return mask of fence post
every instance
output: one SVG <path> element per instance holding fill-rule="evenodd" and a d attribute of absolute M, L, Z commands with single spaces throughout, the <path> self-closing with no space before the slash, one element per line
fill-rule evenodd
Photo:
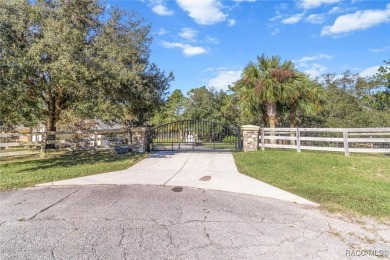
<path fill-rule="evenodd" d="M 299 128 L 296 128 L 296 140 L 297 148 L 297 152 L 301 152 L 301 148 L 300 137 L 300 132 Z"/>
<path fill-rule="evenodd" d="M 96 154 L 97 152 L 98 143 L 97 145 L 98 140 L 98 136 L 96 131 L 93 132 L 94 136 L 94 141 L 93 150 L 93 154 Z"/>
<path fill-rule="evenodd" d="M 47 133 L 46 131 L 44 132 L 42 132 L 41 143 L 40 158 L 45 158 L 46 150 Z"/>
<path fill-rule="evenodd" d="M 264 139 L 265 133 L 264 128 L 261 128 L 261 150 L 264 151 L 265 149 L 265 145 L 264 147 L 265 143 L 265 137 Z"/>
<path fill-rule="evenodd" d="M 33 131 L 32 127 L 30 127 L 29 132 L 28 136 L 29 135 L 28 139 L 29 147 L 30 151 L 33 147 L 32 144 L 33 135 Z"/>
<path fill-rule="evenodd" d="M 260 127 L 252 125 L 244 125 L 246 126 L 241 126 L 243 134 L 243 151 L 245 152 L 252 151 L 256 151 L 258 150 L 259 142 L 258 137 L 259 139 L 259 133 Z"/>
<path fill-rule="evenodd" d="M 343 133 L 344 145 L 344 150 L 345 156 L 349 156 L 349 151 L 348 136 L 348 131 L 345 129 L 343 129 Z"/>

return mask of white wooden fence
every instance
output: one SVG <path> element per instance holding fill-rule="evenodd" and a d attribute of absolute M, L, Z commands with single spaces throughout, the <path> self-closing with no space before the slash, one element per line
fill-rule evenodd
<path fill-rule="evenodd" d="M 308 150 L 331 151 L 344 152 L 346 156 L 352 153 L 386 153 L 390 154 L 390 128 L 262 128 L 260 133 L 259 146 L 263 151 L 266 148 L 280 148 L 295 149 L 299 152 L 302 150 Z"/>
<path fill-rule="evenodd" d="M 107 149 L 111 149 L 116 146 L 121 146 L 124 142 L 127 144 L 129 129 L 113 129 L 111 130 L 93 130 L 80 132 L 80 131 L 35 132 L 25 133 L 0 133 L 0 157 L 17 156 L 39 154 L 45 153 L 46 147 L 48 145 L 52 145 L 52 148 L 59 150 L 63 149 L 78 150 L 94 149 L 98 148 Z"/>

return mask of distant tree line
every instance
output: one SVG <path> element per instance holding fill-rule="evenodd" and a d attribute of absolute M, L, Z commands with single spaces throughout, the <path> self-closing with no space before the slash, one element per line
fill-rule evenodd
<path fill-rule="evenodd" d="M 385 62 L 385 65 L 380 67 L 377 74 L 371 77 L 365 77 L 346 71 L 340 75 L 332 74 L 327 74 L 313 80 L 303 73 L 296 70 L 293 63 L 289 61 L 281 62 L 280 58 L 276 56 L 270 58 L 262 55 L 255 62 L 251 62 L 245 67 L 240 79 L 226 91 L 209 88 L 204 86 L 192 89 L 185 95 L 179 90 L 173 91 L 159 111 L 149 123 L 155 125 L 186 119 L 215 121 L 230 124 L 251 124 L 270 127 L 328 127 L 332 128 L 341 127 L 390 127 L 390 61 Z"/>

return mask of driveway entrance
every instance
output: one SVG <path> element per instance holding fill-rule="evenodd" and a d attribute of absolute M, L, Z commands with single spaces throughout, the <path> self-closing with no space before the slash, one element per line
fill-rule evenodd
<path fill-rule="evenodd" d="M 187 151 L 178 152 L 166 151 L 161 151 L 152 154 L 147 158 L 126 170 L 89 176 L 37 185 L 42 186 L 93 185 L 105 184 L 126 185 L 131 184 L 154 185 L 160 185 L 178 187 L 188 187 L 224 191 L 273 198 L 308 205 L 316 206 L 318 205 L 300 197 L 239 173 L 236 167 L 233 156 L 230 152 L 220 152 L 211 151 L 207 152 Z"/>

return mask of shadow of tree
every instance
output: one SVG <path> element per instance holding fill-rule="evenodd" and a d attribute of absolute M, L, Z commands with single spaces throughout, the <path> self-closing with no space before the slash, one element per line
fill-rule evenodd
<path fill-rule="evenodd" d="M 111 152 L 100 152 L 96 154 L 84 153 L 72 153 L 64 154 L 60 156 L 51 158 L 32 160 L 28 160 L 20 162 L 16 162 L 8 163 L 9 165 L 15 163 L 24 168 L 16 172 L 19 173 L 32 171 L 43 170 L 53 168 L 62 168 L 78 166 L 98 164 L 99 163 L 109 163 L 113 162 L 124 161 L 132 159 L 136 160 L 142 156 L 142 154 L 131 153 L 119 155 Z M 23 167 L 24 164 L 27 167 Z"/>

